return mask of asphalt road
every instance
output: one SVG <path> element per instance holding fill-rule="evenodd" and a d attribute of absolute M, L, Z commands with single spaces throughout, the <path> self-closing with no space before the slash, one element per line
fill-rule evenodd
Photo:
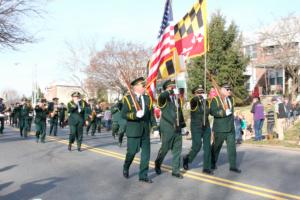
<path fill-rule="evenodd" d="M 135 160 L 130 170 L 130 177 L 127 181 L 122 175 L 122 169 L 126 147 L 126 142 L 121 148 L 117 146 L 117 141 L 112 138 L 111 133 L 100 133 L 93 137 L 84 135 L 83 152 L 77 152 L 76 148 L 71 152 L 67 151 L 68 128 L 60 130 L 57 137 L 47 137 L 46 144 L 36 143 L 33 135 L 25 140 L 20 137 L 16 129 L 6 127 L 4 135 L 0 135 L 0 200 L 29 200 L 33 199 L 52 200 L 91 200 L 106 199 L 110 200 L 121 199 L 138 199 L 156 200 L 165 199 L 182 199 L 186 200 L 201 199 L 228 199 L 232 200 L 265 199 L 300 199 L 300 152 L 276 149 L 261 148 L 243 145 L 238 147 L 238 166 L 243 170 L 242 174 L 236 174 L 228 170 L 226 147 L 221 151 L 218 167 L 213 177 L 202 174 L 202 150 L 192 165 L 190 170 L 184 174 L 184 179 L 180 180 L 172 177 L 170 172 L 171 156 L 170 151 L 164 162 L 163 175 L 157 176 L 153 169 L 153 162 L 156 158 L 160 143 L 158 139 L 152 139 L 150 171 L 149 175 L 153 180 L 154 184 L 146 184 L 138 181 L 139 159 Z M 191 141 L 184 141 L 183 148 L 183 154 L 187 153 L 191 145 Z"/>

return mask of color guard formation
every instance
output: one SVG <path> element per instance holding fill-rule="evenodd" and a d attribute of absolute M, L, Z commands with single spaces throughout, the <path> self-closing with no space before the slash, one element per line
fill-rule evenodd
<path fill-rule="evenodd" d="M 118 145 L 122 146 L 124 134 L 127 138 L 127 149 L 126 156 L 123 167 L 123 176 L 128 180 L 130 167 L 137 153 L 141 150 L 141 157 L 139 177 L 139 181 L 147 183 L 152 183 L 152 181 L 148 176 L 151 146 L 151 132 L 161 137 L 161 146 L 155 160 L 155 173 L 161 175 L 161 166 L 167 153 L 171 150 L 172 156 L 172 176 L 180 179 L 184 178 L 180 172 L 182 158 L 182 165 L 185 170 L 189 170 L 189 164 L 191 164 L 203 146 L 204 155 L 203 158 L 203 173 L 213 176 L 213 171 L 217 169 L 217 163 L 220 151 L 225 140 L 227 144 L 227 152 L 230 166 L 229 170 L 237 173 L 241 173 L 236 164 L 236 149 L 234 119 L 234 101 L 231 95 L 231 87 L 227 84 L 222 84 L 218 95 L 211 99 L 208 99 L 202 86 L 198 86 L 192 89 L 192 97 L 189 103 L 190 111 L 190 124 L 185 124 L 184 109 L 184 91 L 177 88 L 175 80 L 166 80 L 163 84 L 161 93 L 159 94 L 157 104 L 153 105 L 152 99 L 145 92 L 145 81 L 143 77 L 140 77 L 131 82 L 127 92 L 123 97 L 122 101 L 117 99 L 110 109 L 94 99 L 84 100 L 79 92 L 72 93 L 71 98 L 66 107 L 56 97 L 50 102 L 43 98 L 39 99 L 34 109 L 26 97 L 21 99 L 21 103 L 17 103 L 12 107 L 7 108 L 0 97 L 0 118 L 1 122 L 0 133 L 3 134 L 5 119 L 9 116 L 7 120 L 10 125 L 19 128 L 21 138 L 27 138 L 31 125 L 33 117 L 34 119 L 36 134 L 36 142 L 45 143 L 46 136 L 47 118 L 49 122 L 49 135 L 57 136 L 58 132 L 58 126 L 63 129 L 67 124 L 69 127 L 69 142 L 68 149 L 70 152 L 75 141 L 77 149 L 80 153 L 84 130 L 87 136 L 90 132 L 93 137 L 96 132 L 100 133 L 105 120 L 106 129 L 110 131 L 110 123 L 112 123 L 112 135 L 114 138 L 118 137 Z M 188 154 L 182 156 L 182 150 L 183 136 L 189 134 L 187 127 L 189 125 L 191 132 L 192 145 Z M 154 113 L 154 107 L 159 110 L 159 121 Z M 210 118 L 213 118 L 213 124 L 210 123 Z M 109 122 L 109 116 L 111 116 L 111 122 Z"/>

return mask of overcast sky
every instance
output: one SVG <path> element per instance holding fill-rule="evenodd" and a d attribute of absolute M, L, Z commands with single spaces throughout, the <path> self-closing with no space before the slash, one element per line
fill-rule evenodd
<path fill-rule="evenodd" d="M 164 0 L 154 0 L 150 1 L 142 0 L 111 0 L 107 1 L 101 0 L 53 0 L 48 3 L 44 9 L 48 12 L 43 19 L 35 18 L 25 21 L 30 31 L 37 34 L 38 42 L 33 44 L 22 46 L 19 51 L 13 51 L 7 49 L 0 51 L 0 92 L 6 88 L 15 89 L 21 94 L 27 95 L 31 93 L 34 70 L 36 67 L 37 80 L 42 89 L 53 82 L 73 84 L 72 82 L 68 82 L 70 76 L 63 63 L 68 54 L 65 42 L 67 41 L 76 45 L 83 41 L 93 39 L 96 43 L 98 49 L 102 48 L 104 44 L 112 38 L 119 40 L 135 41 L 145 43 L 145 45 L 153 46 L 155 44 L 162 17 L 164 5 Z M 300 16 L 300 0 L 294 0 L 208 0 L 208 16 L 217 10 L 221 11 L 228 21 L 234 20 L 239 27 L 241 31 L 248 33 L 258 29 L 263 25 L 267 25 L 279 18 L 287 15 L 292 12 Z M 184 14 L 190 10 L 195 0 L 173 0 L 173 6 L 174 20 L 178 21 Z"/>

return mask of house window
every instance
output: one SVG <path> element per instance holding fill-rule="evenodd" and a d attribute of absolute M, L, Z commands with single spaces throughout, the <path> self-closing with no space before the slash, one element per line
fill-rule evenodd
<path fill-rule="evenodd" d="M 249 56 L 250 59 L 254 59 L 258 57 L 257 56 L 256 45 L 254 44 L 255 45 L 251 45 L 245 46 L 245 52 L 244 50 L 245 56 Z"/>

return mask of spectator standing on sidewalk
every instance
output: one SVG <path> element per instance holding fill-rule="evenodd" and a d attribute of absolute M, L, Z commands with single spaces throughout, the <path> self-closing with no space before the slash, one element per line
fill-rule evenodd
<path fill-rule="evenodd" d="M 284 100 L 284 105 L 286 112 L 287 117 L 286 119 L 286 123 L 285 127 L 287 128 L 291 125 L 292 113 L 292 105 L 290 99 L 287 97 L 285 97 Z"/>
<path fill-rule="evenodd" d="M 253 113 L 254 128 L 255 132 L 255 141 L 259 141 L 262 140 L 262 129 L 264 121 L 264 107 L 260 100 L 260 97 L 254 97 L 253 101 L 253 105 L 251 111 L 251 113 Z"/>
<path fill-rule="evenodd" d="M 279 140 L 283 140 L 284 138 L 284 133 L 285 123 L 287 116 L 286 110 L 284 105 L 284 101 L 283 103 L 282 98 L 277 98 L 277 102 L 275 106 L 275 111 L 277 119 L 276 128 L 278 134 L 278 138 Z"/>
<path fill-rule="evenodd" d="M 273 139 L 275 135 L 274 136 L 274 132 L 273 130 L 275 126 L 276 123 L 275 118 L 275 105 L 277 100 L 276 97 L 273 97 L 270 103 L 269 102 L 266 108 L 266 112 L 267 126 L 268 139 Z"/>

